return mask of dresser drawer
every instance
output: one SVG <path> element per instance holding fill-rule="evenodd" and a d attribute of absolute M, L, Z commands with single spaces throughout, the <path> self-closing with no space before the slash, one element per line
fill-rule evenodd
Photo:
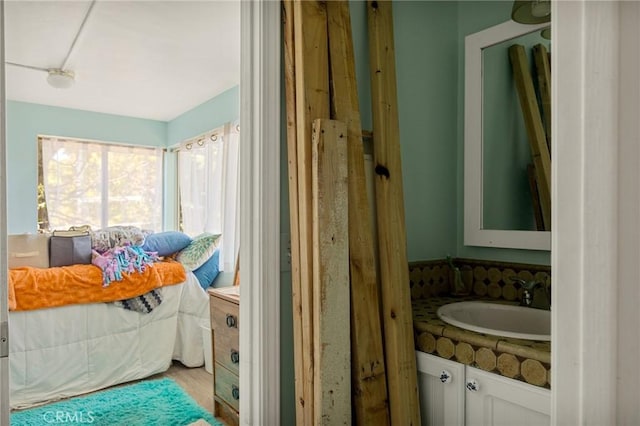
<path fill-rule="evenodd" d="M 237 304 L 218 298 L 213 298 L 214 303 L 211 304 L 211 315 L 213 334 L 213 352 L 215 361 L 221 364 L 226 368 L 238 376 L 239 362 L 239 333 L 238 329 L 239 325 L 239 308 Z"/>
<path fill-rule="evenodd" d="M 239 374 L 239 366 L 240 356 L 238 348 L 239 344 L 237 330 L 235 333 L 224 330 L 219 331 L 215 330 L 213 338 L 213 349 L 215 356 L 215 360 L 221 364 L 232 372 L 237 375 Z"/>
<path fill-rule="evenodd" d="M 215 395 L 221 399 L 234 409 L 234 410 L 239 411 L 239 385 L 238 376 L 228 370 L 218 363 L 216 363 L 214 372 L 215 376 L 214 383 Z"/>
<path fill-rule="evenodd" d="M 228 329 L 232 331 L 235 330 L 236 335 L 238 333 L 239 321 L 239 308 L 238 304 L 218 297 L 213 296 L 210 304 L 211 312 L 212 329 Z"/>

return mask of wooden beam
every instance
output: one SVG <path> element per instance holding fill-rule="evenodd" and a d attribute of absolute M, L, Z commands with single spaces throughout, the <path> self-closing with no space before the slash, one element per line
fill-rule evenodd
<path fill-rule="evenodd" d="M 527 171 L 528 179 L 532 202 L 532 206 L 536 228 L 537 231 L 544 231 L 544 222 L 541 209 L 540 203 L 540 199 L 537 186 L 535 167 L 530 162 L 527 166 Z"/>
<path fill-rule="evenodd" d="M 367 1 L 372 102 L 374 145 L 376 196 L 382 299 L 388 385 L 391 425 L 420 425 L 420 417 L 417 382 L 417 376 L 406 244 L 406 236 L 398 114 L 392 8 L 391 1 Z"/>
<path fill-rule="evenodd" d="M 314 375 L 313 266 L 312 187 L 312 122 L 318 118 L 329 118 L 329 94 L 327 28 L 326 3 L 318 1 L 307 1 L 295 0 L 294 5 L 294 19 L 296 107 L 296 137 L 297 151 L 299 226 L 300 234 L 300 268 L 303 352 L 303 399 L 295 402 L 301 405 L 304 413 L 304 425 L 311 425 L 314 421 Z"/>
<path fill-rule="evenodd" d="M 349 277 L 348 208 L 347 137 L 346 125 L 338 121 L 318 119 L 314 121 L 313 134 L 313 238 L 315 243 L 313 247 L 314 304 L 314 361 L 315 365 L 314 394 L 315 400 L 314 407 L 315 425 L 338 425 L 351 426 L 350 338 Z"/>
<path fill-rule="evenodd" d="M 332 86 L 331 110 L 335 119 L 347 124 L 348 175 L 349 229 L 349 251 L 351 290 L 351 358 L 352 396 L 356 425 L 387 425 L 389 416 L 382 335 L 379 306 L 380 301 L 373 245 L 371 214 L 366 189 L 361 123 L 359 110 L 349 5 L 347 1 L 332 1 L 327 3 L 329 38 L 330 71 Z"/>
<path fill-rule="evenodd" d="M 544 222 L 545 230 L 551 230 L 551 160 L 541 117 L 524 47 L 516 44 L 509 47 L 509 53 L 514 75 L 515 82 L 518 93 L 532 155 L 532 159 L 536 170 L 536 178 Z"/>
<path fill-rule="evenodd" d="M 283 0 L 282 14 L 284 43 L 286 115 L 287 113 L 287 138 L 290 232 L 291 263 L 293 330 L 294 356 L 294 370 L 296 421 L 298 425 L 304 424 L 304 409 L 300 401 L 304 401 L 303 329 L 302 296 L 300 269 L 300 234 L 298 192 L 296 105 L 294 34 L 293 13 L 293 2 L 289 0 Z"/>
<path fill-rule="evenodd" d="M 551 112 L 552 108 L 551 103 L 551 76 L 549 60 L 548 61 L 549 56 L 546 47 L 542 44 L 538 44 L 533 47 L 533 51 L 536 68 L 540 97 L 544 119 L 544 126 L 546 134 L 547 143 L 549 151 L 551 151 L 551 125 L 552 117 Z"/>

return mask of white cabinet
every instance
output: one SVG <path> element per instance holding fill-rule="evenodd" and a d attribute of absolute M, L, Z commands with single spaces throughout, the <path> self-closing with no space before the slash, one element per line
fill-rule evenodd
<path fill-rule="evenodd" d="M 417 360 L 418 380 L 421 414 L 421 425 L 426 426 L 464 426 L 465 394 L 465 365 L 417 351 Z"/>
<path fill-rule="evenodd" d="M 481 426 L 500 425 L 510 426 L 515 425 L 550 425 L 551 395 L 549 390 L 531 385 L 421 352 L 417 352 L 418 382 L 420 397 L 422 426 L 477 425 Z"/>
<path fill-rule="evenodd" d="M 466 420 L 465 424 L 482 426 L 497 425 L 509 426 L 514 425 L 528 426 L 539 425 L 550 425 L 551 395 L 549 390 L 475 368 L 467 366 L 466 371 L 467 388 L 465 404 Z"/>

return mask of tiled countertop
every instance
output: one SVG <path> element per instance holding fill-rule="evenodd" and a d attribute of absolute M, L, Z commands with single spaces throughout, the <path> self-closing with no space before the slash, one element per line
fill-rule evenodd
<path fill-rule="evenodd" d="M 550 388 L 551 376 L 550 377 L 551 346 L 550 342 L 526 340 L 496 336 L 470 331 L 445 323 L 437 317 L 436 311 L 440 306 L 451 303 L 472 300 L 484 300 L 471 296 L 469 297 L 435 297 L 413 300 L 413 311 L 415 342 L 417 350 L 448 359 L 541 387 Z M 500 302 L 491 298 L 492 303 Z"/>

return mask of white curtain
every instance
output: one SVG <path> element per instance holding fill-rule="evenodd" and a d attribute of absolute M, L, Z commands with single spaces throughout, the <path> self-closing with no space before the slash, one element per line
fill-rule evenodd
<path fill-rule="evenodd" d="M 220 270 L 233 271 L 238 251 L 239 235 L 238 225 L 239 203 L 238 193 L 239 173 L 238 167 L 239 135 L 239 123 L 228 123 L 222 127 L 182 143 L 178 152 L 178 178 L 183 231 L 193 237 L 204 232 L 222 234 L 220 256 Z"/>

